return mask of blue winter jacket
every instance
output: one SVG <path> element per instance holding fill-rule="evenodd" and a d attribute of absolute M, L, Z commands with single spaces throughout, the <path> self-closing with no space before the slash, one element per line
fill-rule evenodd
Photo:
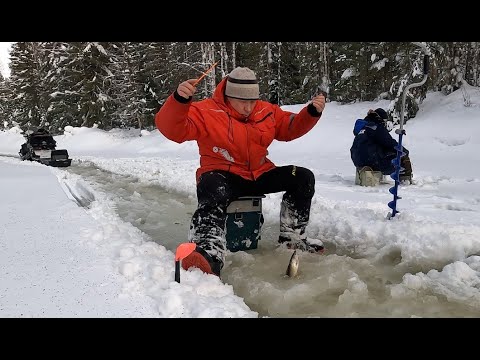
<path fill-rule="evenodd" d="M 355 137 L 350 150 L 352 161 L 356 167 L 370 166 L 373 170 L 388 174 L 394 171 L 394 167 L 391 162 L 397 155 L 397 149 L 398 143 L 390 134 L 382 122 L 373 121 L 368 115 L 365 119 L 357 119 L 354 126 L 353 133 Z M 403 147 L 404 151 L 408 154 L 408 150 Z"/>

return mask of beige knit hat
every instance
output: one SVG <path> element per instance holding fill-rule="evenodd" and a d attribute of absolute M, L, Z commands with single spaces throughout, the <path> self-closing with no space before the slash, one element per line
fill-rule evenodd
<path fill-rule="evenodd" d="M 245 100 L 255 100 L 259 99 L 259 87 L 257 79 L 253 71 L 246 67 L 238 67 L 232 70 L 228 76 L 226 84 L 225 93 L 226 96 L 233 98 Z"/>

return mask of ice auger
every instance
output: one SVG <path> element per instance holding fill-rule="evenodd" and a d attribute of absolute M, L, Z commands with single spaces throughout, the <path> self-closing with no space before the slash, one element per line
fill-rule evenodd
<path fill-rule="evenodd" d="M 424 43 L 414 42 L 413 44 L 421 47 L 424 53 L 423 80 L 417 83 L 413 83 L 405 87 L 402 96 L 402 102 L 400 118 L 400 128 L 395 130 L 395 133 L 399 135 L 398 146 L 397 148 L 396 146 L 397 154 L 396 158 L 392 160 L 395 170 L 390 176 L 395 182 L 394 186 L 389 189 L 389 191 L 393 196 L 393 201 L 389 202 L 388 205 L 392 210 L 388 215 L 388 219 L 393 218 L 400 211 L 397 211 L 397 200 L 402 198 L 398 196 L 398 188 L 400 181 L 400 172 L 404 170 L 401 166 L 401 159 L 405 154 L 402 143 L 403 137 L 406 133 L 403 127 L 404 123 L 404 116 L 406 95 L 410 89 L 421 86 L 426 82 L 428 75 L 428 69 L 429 51 Z"/>

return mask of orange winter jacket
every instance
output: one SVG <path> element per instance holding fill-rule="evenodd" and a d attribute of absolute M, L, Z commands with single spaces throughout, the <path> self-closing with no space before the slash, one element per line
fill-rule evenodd
<path fill-rule="evenodd" d="M 155 117 L 155 123 L 160 132 L 167 138 L 178 143 L 190 140 L 196 140 L 199 148 L 200 160 L 200 166 L 197 170 L 196 175 L 197 182 L 203 172 L 215 170 L 229 171 L 249 180 L 254 180 L 264 173 L 276 167 L 267 157 L 267 149 L 274 139 L 281 141 L 291 141 L 304 135 L 313 128 L 321 116 L 312 116 L 306 106 L 297 114 L 283 110 L 278 106 L 265 101 L 258 100 L 251 114 L 246 119 L 226 104 L 224 93 L 226 82 L 225 77 L 218 85 L 212 98 L 196 102 L 189 101 L 185 98 L 185 103 L 178 101 L 174 94 L 170 95 Z M 317 113 L 312 104 L 313 113 Z"/>

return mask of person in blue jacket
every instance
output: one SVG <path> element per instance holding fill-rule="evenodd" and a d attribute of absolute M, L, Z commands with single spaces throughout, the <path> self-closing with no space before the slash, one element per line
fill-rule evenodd
<path fill-rule="evenodd" d="M 352 160 L 355 166 L 359 169 L 365 166 L 371 167 L 373 171 L 380 171 L 385 175 L 391 175 L 395 170 L 394 164 L 392 162 L 397 156 L 397 149 L 398 143 L 390 134 L 386 127 L 388 116 L 387 112 L 380 107 L 375 110 L 370 109 L 365 118 L 356 120 L 353 132 L 355 136 L 353 143 L 350 150 Z M 409 157 L 409 151 L 404 147 L 402 148 L 406 155 L 401 158 L 401 167 L 405 169 L 400 174 L 400 181 L 405 180 L 411 180 L 412 174 L 411 163 Z"/>

